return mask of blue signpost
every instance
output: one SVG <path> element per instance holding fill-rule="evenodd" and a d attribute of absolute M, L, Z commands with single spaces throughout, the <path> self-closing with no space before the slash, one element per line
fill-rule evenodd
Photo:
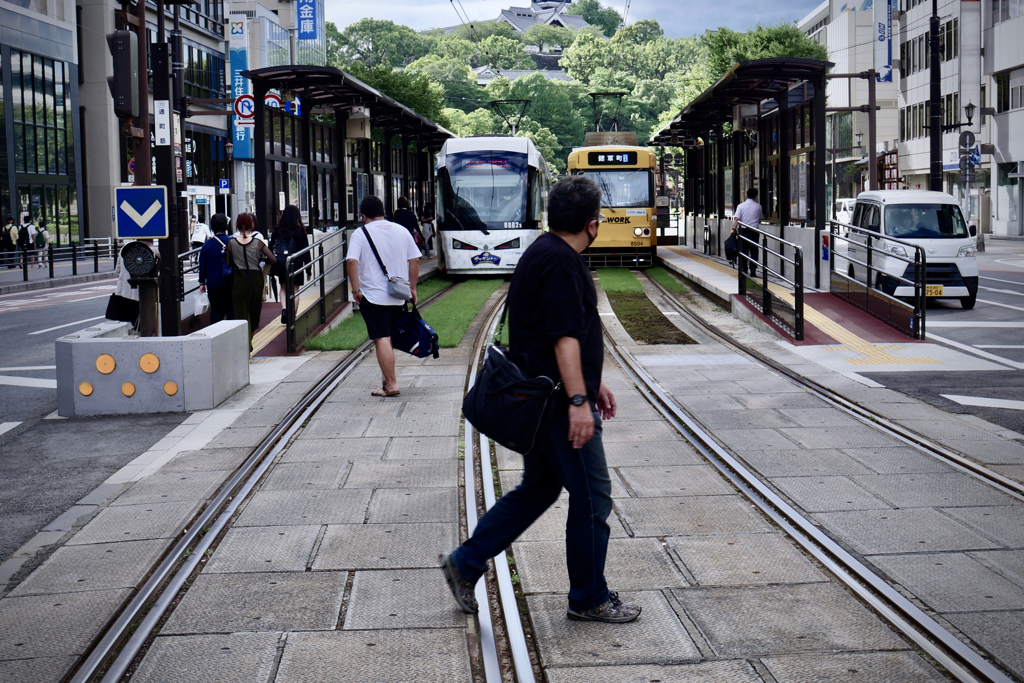
<path fill-rule="evenodd" d="M 165 186 L 133 186 L 115 188 L 115 238 L 120 239 L 160 239 L 168 237 L 167 191 Z"/>

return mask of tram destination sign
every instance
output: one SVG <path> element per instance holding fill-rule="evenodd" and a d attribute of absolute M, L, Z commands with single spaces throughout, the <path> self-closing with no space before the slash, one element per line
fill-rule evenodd
<path fill-rule="evenodd" d="M 637 164 L 638 160 L 638 153 L 634 151 L 622 152 L 600 152 L 592 151 L 588 153 L 588 165 L 593 166 L 632 166 Z"/>

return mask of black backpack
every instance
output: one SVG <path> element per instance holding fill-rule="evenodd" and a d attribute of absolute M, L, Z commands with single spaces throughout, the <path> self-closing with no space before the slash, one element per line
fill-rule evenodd
<path fill-rule="evenodd" d="M 27 225 L 23 225 L 19 227 L 18 236 L 18 246 L 22 247 L 23 249 L 27 249 L 30 245 L 29 231 Z"/>
<path fill-rule="evenodd" d="M 294 251 L 294 240 L 291 236 L 284 238 L 275 238 L 272 250 L 278 262 L 271 265 L 270 275 L 284 279 L 287 274 L 285 265 L 287 257 Z"/>

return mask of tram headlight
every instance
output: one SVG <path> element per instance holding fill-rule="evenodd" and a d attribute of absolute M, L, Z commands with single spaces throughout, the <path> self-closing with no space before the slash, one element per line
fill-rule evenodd
<path fill-rule="evenodd" d="M 461 241 L 453 238 L 452 244 L 452 248 L 456 250 L 477 250 L 480 248 L 473 245 Z"/>
<path fill-rule="evenodd" d="M 633 232 L 635 236 L 639 237 L 643 235 L 643 230 L 641 227 L 638 227 L 634 228 Z"/>
<path fill-rule="evenodd" d="M 519 237 L 505 243 L 499 245 L 495 247 L 496 250 L 517 249 L 521 247 L 521 242 Z"/>

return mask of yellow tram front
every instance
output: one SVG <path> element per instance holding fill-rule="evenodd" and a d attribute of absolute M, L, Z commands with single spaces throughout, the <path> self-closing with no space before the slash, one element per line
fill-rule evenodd
<path fill-rule="evenodd" d="M 646 268 L 652 266 L 657 247 L 655 209 L 656 155 L 644 146 L 604 146 L 576 148 L 569 156 L 567 167 L 568 174 L 582 174 L 592 178 L 602 190 L 602 221 L 596 241 L 582 254 L 591 268 L 604 267 Z"/>

